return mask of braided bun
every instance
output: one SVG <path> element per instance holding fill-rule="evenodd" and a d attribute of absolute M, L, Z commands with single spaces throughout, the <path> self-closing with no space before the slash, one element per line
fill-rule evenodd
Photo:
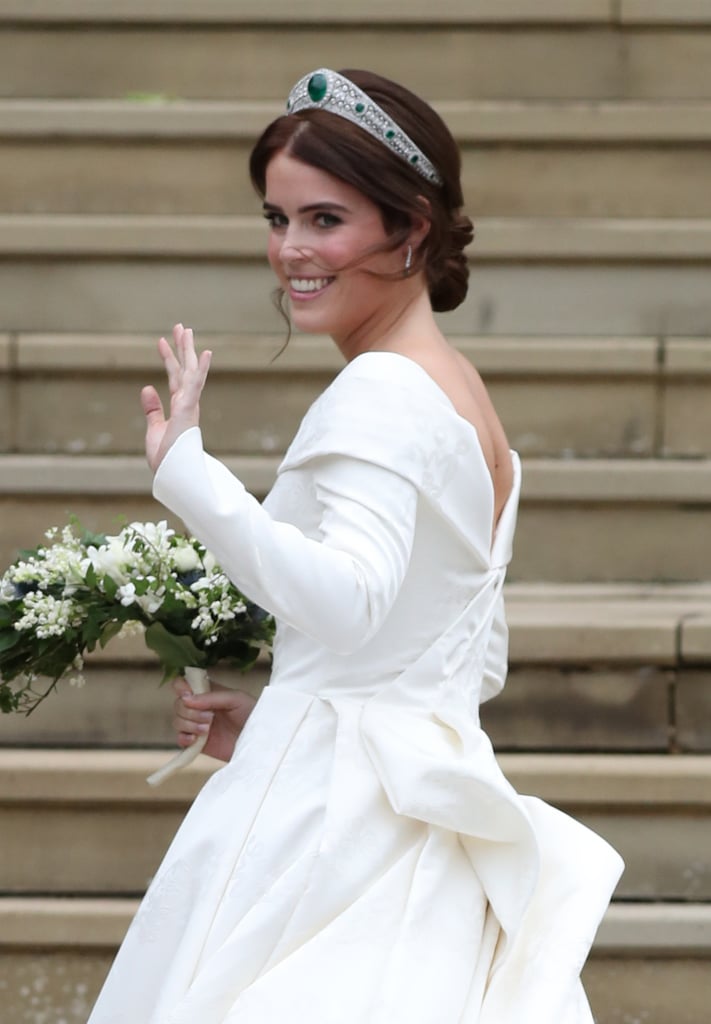
<path fill-rule="evenodd" d="M 442 240 L 439 260 L 434 254 L 425 256 L 425 264 L 431 302 L 434 311 L 443 312 L 455 309 L 463 302 L 467 295 L 469 276 L 469 265 L 465 250 L 474 238 L 473 224 L 469 217 L 457 211 L 452 218 L 448 238 Z"/>

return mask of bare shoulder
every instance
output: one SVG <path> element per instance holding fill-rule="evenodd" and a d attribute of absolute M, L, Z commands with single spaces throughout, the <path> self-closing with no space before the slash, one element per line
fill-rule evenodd
<path fill-rule="evenodd" d="M 419 353 L 418 361 L 448 397 L 459 415 L 470 422 L 476 429 L 494 486 L 497 518 L 510 492 L 513 482 L 513 467 L 508 439 L 483 380 L 478 372 L 467 358 L 448 344 L 440 349 Z"/>

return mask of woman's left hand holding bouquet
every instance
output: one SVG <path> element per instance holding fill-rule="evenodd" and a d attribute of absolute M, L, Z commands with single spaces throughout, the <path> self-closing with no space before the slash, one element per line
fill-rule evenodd
<path fill-rule="evenodd" d="M 167 373 L 170 396 L 170 418 L 165 418 L 163 405 L 155 387 L 149 385 L 143 388 L 141 395 L 142 408 L 146 417 L 146 456 L 150 467 L 155 474 L 165 455 L 180 435 L 192 427 L 199 425 L 199 403 L 209 369 L 212 353 L 206 350 L 198 356 L 195 349 L 192 330 L 177 323 L 173 329 L 174 348 L 164 336 L 159 339 L 158 349 Z"/>

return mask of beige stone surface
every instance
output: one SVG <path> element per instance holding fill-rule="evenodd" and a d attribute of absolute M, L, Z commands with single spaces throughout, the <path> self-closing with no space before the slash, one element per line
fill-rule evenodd
<path fill-rule="evenodd" d="M 3 996 L 2 1020 L 8 1024 L 85 1024 L 112 961 L 113 951 L 96 951 L 89 955 L 68 951 L 60 953 L 34 952 L 30 953 L 10 951 L 0 955 L 0 986 Z"/>
<path fill-rule="evenodd" d="M 187 806 L 169 803 L 106 800 L 100 803 L 74 802 L 66 791 L 60 803 L 15 802 L 0 804 L 0 821 L 4 833 L 3 888 L 10 893 L 36 890 L 51 893 L 102 893 L 129 894 L 144 891 L 175 831 Z M 674 811 L 662 813 L 650 792 L 649 806 L 623 811 L 615 807 L 616 795 L 612 790 L 606 796 L 611 809 L 602 813 L 566 802 L 563 807 L 607 839 L 624 857 L 627 867 L 616 893 L 620 899 L 683 899 L 708 900 L 711 895 L 711 862 L 704 852 L 710 824 L 709 813 Z M 523 791 L 532 792 L 530 783 Z"/>
<path fill-rule="evenodd" d="M 711 377 L 704 376 L 701 371 L 695 379 L 670 379 L 664 389 L 662 398 L 663 406 L 662 416 L 663 424 L 663 452 L 671 456 L 706 457 L 711 453 Z"/>
<path fill-rule="evenodd" d="M 18 951 L 44 946 L 58 950 L 102 951 L 118 945 L 138 907 L 138 898 L 77 897 L 73 898 L 30 896 L 5 896 L 0 899 L 0 944 Z M 711 912 L 705 903 L 638 903 L 613 901 L 607 909 L 594 940 L 593 957 L 625 956 L 629 959 L 645 954 L 661 959 L 670 956 L 706 957 L 711 949 Z"/>
<path fill-rule="evenodd" d="M 665 386 L 662 398 L 663 436 L 662 441 L 665 451 L 672 455 L 682 454 L 689 456 L 705 455 L 711 448 L 711 344 L 708 338 L 674 338 L 667 341 L 664 347 L 664 366 Z"/>
<path fill-rule="evenodd" d="M 671 684 L 666 672 L 647 665 L 617 670 L 513 667 L 502 695 L 482 707 L 482 723 L 497 750 L 562 751 L 663 751 L 669 748 L 668 693 Z M 143 664 L 145 655 L 138 661 L 116 664 L 108 660 L 86 671 L 87 685 L 80 690 L 65 683 L 30 716 L 0 716 L 0 745 L 109 747 L 174 746 L 174 735 L 171 725 L 173 695 L 171 689 L 158 686 L 161 674 L 156 665 Z M 243 676 L 224 670 L 211 670 L 211 676 L 224 683 L 257 694 L 269 674 L 266 667 Z M 109 658 L 118 654 L 115 645 L 107 651 Z M 685 747 L 690 750 L 706 749 L 698 745 Z M 677 738 L 680 743 L 681 726 L 677 723 Z"/>
<path fill-rule="evenodd" d="M 660 340 L 650 337 L 551 337 L 526 334 L 512 337 L 483 336 L 455 337 L 453 342 L 485 375 L 536 378 L 579 376 L 590 378 L 658 378 Z M 17 336 L 15 361 L 19 371 L 30 372 L 142 372 L 156 367 L 155 336 L 151 334 L 55 333 L 24 333 Z M 213 372 L 233 371 L 271 374 L 312 372 L 321 374 L 325 384 L 344 364 L 344 359 L 329 337 L 295 334 L 285 347 L 283 334 L 235 332 L 231 334 L 201 333 L 199 341 L 215 353 Z"/>
<path fill-rule="evenodd" d="M 697 614 L 689 614 L 682 623 L 680 639 L 680 649 L 682 660 L 687 663 L 709 662 L 711 658 L 711 614 L 708 607 L 697 610 Z"/>
<path fill-rule="evenodd" d="M 334 67 L 372 67 L 405 82 L 431 99 L 505 97 L 515 98 L 590 97 L 698 98 L 711 96 L 707 67 L 711 46 L 710 34 L 693 26 L 660 28 L 653 32 L 629 26 L 623 35 L 613 26 L 511 26 L 451 27 L 441 24 L 407 28 L 408 47 L 401 46 L 402 26 L 379 25 L 377 37 L 361 26 L 312 26 L 295 47 L 293 28 L 275 25 L 246 27 L 193 25 L 189 33 L 167 23 L 158 35 L 148 27 L 103 26 L 92 23 L 76 28 L 61 25 L 4 28 L 0 41 L 0 95 L 23 97 L 122 97 L 133 94 L 166 94 L 172 97 L 270 98 L 281 101 L 305 68 L 319 66 L 327 52 Z M 12 0 L 21 13 L 27 10 L 26 0 Z"/>
<path fill-rule="evenodd" d="M 563 503 L 556 509 L 553 503 L 530 503 L 522 505 L 510 578 L 517 581 L 537 580 L 567 582 L 627 580 L 655 582 L 695 581 L 711 579 L 711 551 L 708 546 L 709 511 L 705 504 L 674 506 L 670 504 L 630 505 L 598 505 Z"/>
<path fill-rule="evenodd" d="M 635 599 L 625 600 L 613 595 L 595 602 L 580 601 L 573 595 L 565 599 L 553 596 L 542 602 L 517 600 L 514 596 L 507 600 L 507 618 L 510 628 L 510 659 L 514 665 L 594 665 L 622 663 L 633 664 L 674 665 L 678 657 L 677 633 L 683 610 L 673 601 L 668 604 L 647 603 Z"/>
<path fill-rule="evenodd" d="M 642 960 L 614 957 L 608 958 L 593 956 L 583 971 L 583 981 L 598 1024 L 635 1024 L 642 1021 L 646 1024 L 704 1024 L 708 1017 L 708 989 L 709 967 L 707 959 L 685 958 L 662 959 L 649 957 Z"/>
<path fill-rule="evenodd" d="M 369 27 L 313 26 L 294 43 L 294 29 L 285 26 L 251 27 L 193 25 L 189 33 L 167 23 L 158 34 L 145 28 L 90 24 L 77 29 L 67 25 L 5 28 L 0 37 L 0 96 L 121 98 L 162 95 L 172 98 L 272 99 L 283 103 L 290 87 L 308 68 L 321 66 L 326 52 L 333 67 L 371 67 L 406 83 L 429 99 L 505 97 L 616 96 L 626 64 L 614 31 L 606 28 L 527 28 L 519 33 L 509 26 L 471 30 L 430 24 L 420 30 L 410 27 L 404 47 L 401 26 L 379 26 L 376 40 Z M 654 82 L 662 96 L 680 92 L 693 97 L 704 94 L 695 86 L 702 76 L 677 57 L 674 32 L 656 45 L 662 67 Z M 699 47 L 696 34 L 685 33 L 701 58 L 710 51 L 707 40 Z"/>
<path fill-rule="evenodd" d="M 635 456 L 653 454 L 656 435 L 657 388 L 653 379 L 643 373 L 642 378 L 592 376 L 571 371 L 569 376 L 524 376 L 523 368 L 518 378 L 507 369 L 500 375 L 494 368 L 486 373 L 486 380 L 513 447 L 522 455 Z M 144 419 L 137 399 L 142 385 L 160 373 L 152 344 L 144 346 L 152 365 L 141 372 L 101 368 L 98 372 L 68 365 L 21 375 L 15 385 L 14 437 L 18 453 L 139 453 L 143 448 Z M 280 373 L 280 361 L 263 373 L 230 372 L 229 367 L 222 368 L 218 352 L 211 372 L 209 398 L 203 408 L 202 423 L 213 452 L 267 454 L 285 451 L 309 405 L 327 385 L 334 372 L 294 373 L 285 362 Z"/>
<path fill-rule="evenodd" d="M 711 482 L 705 463 L 585 460 L 580 462 L 530 458 L 524 466 L 524 489 L 514 556 L 509 576 L 512 581 L 600 582 L 622 580 L 646 582 L 697 581 L 711 579 L 711 554 L 706 543 Z M 0 457 L 0 519 L 4 525 L 0 539 L 0 555 L 9 562 L 18 548 L 34 545 L 49 525 L 62 525 L 73 512 L 89 527 L 115 533 L 121 515 L 131 518 L 164 518 L 165 512 L 148 497 L 150 477 L 141 456 L 5 456 Z M 259 497 L 265 495 L 273 479 L 280 456 L 235 456 L 225 461 Z M 633 617 L 629 624 L 635 631 L 640 623 Z"/>
<path fill-rule="evenodd" d="M 675 689 L 675 733 L 677 745 L 681 751 L 711 753 L 711 667 L 704 670 L 687 670 L 679 677 Z M 707 624 L 711 626 L 711 618 Z M 711 638 L 711 628 L 708 634 Z M 711 652 L 708 660 L 711 661 Z"/>
<path fill-rule="evenodd" d="M 89 665 L 85 671 L 86 685 L 80 689 L 65 682 L 29 716 L 17 715 L 0 715 L 0 746 L 103 747 L 175 747 L 175 735 L 172 725 L 174 695 L 170 685 L 161 686 L 162 673 L 157 663 L 150 660 L 149 653 L 143 649 L 134 660 L 120 663 L 111 660 L 121 653 L 122 642 L 116 641 L 105 650 L 103 658 Z M 213 680 L 257 695 L 269 674 L 267 667 L 259 667 L 244 675 L 224 668 L 210 669 L 210 675 Z"/>
<path fill-rule="evenodd" d="M 7 840 L 3 863 L 3 886 L 8 891 L 135 893 L 142 891 L 187 806 L 189 799 L 215 765 L 206 758 L 156 791 L 147 786 L 144 778 L 166 753 L 4 750 L 0 752 L 3 800 L 0 806 L 0 823 Z M 575 814 L 618 847 L 628 863 L 618 894 L 625 898 L 706 899 L 711 895 L 711 865 L 704 853 L 711 809 L 711 759 L 699 757 L 563 755 L 526 755 L 501 755 L 502 767 L 518 791 L 539 795 Z"/>
<path fill-rule="evenodd" d="M 666 340 L 664 347 L 664 371 L 666 376 L 673 378 L 707 377 L 711 376 L 711 339 L 700 337 L 694 338 L 670 338 Z"/>
<path fill-rule="evenodd" d="M 149 380 L 160 380 L 161 371 L 157 366 L 141 374 L 82 376 L 37 375 L 20 380 L 17 386 L 17 446 L 19 452 L 106 453 L 142 453 L 145 423 L 138 399 L 142 385 Z M 270 455 L 285 452 L 309 406 L 327 383 L 316 375 L 271 374 L 258 376 L 218 372 L 211 375 L 209 398 L 204 404 L 201 424 L 213 452 Z"/>
<path fill-rule="evenodd" d="M 486 380 L 492 398 L 506 430 L 511 446 L 523 456 L 560 456 L 564 457 L 633 456 L 654 454 L 656 434 L 656 390 L 653 380 L 576 377 L 549 380 L 528 377 L 501 379 L 490 373 Z"/>
<path fill-rule="evenodd" d="M 126 808 L 109 804 L 80 807 L 60 804 L 53 805 L 0 805 L 0 818 L 4 839 L 2 882 L 4 892 L 43 891 L 49 893 L 142 893 L 156 870 L 187 808 L 152 806 Z"/>
<path fill-rule="evenodd" d="M 644 959 L 594 956 L 589 961 L 584 972 L 584 983 L 599 1024 L 628 1024 L 636 1020 L 644 1020 L 645 1024 L 703 1024 L 708 1005 L 708 964 L 706 960 L 690 958 Z M 12 1015 L 12 1024 L 36 1024 L 38 1011 L 43 1014 L 43 1024 L 84 1024 L 110 965 L 113 953 L 100 951 L 82 954 L 71 952 L 37 954 L 33 951 L 6 953 L 0 961 L 0 981 L 3 985 L 5 1007 Z"/>
<path fill-rule="evenodd" d="M 707 957 L 711 951 L 711 909 L 707 903 L 679 902 L 655 902 L 649 903 L 613 902 L 605 913 L 596 936 L 594 946 L 594 955 L 603 956 L 617 955 L 630 958 L 634 955 L 647 955 L 660 959 L 665 956 Z"/>
<path fill-rule="evenodd" d="M 497 750 L 555 750 L 666 751 L 669 746 L 669 722 L 668 709 L 670 682 L 668 673 L 646 666 L 630 667 L 627 671 L 604 669 L 580 670 L 524 667 L 511 669 L 503 694 L 481 707 L 481 722 Z"/>
<path fill-rule="evenodd" d="M 127 520 L 154 521 L 166 519 L 177 529 L 182 525 L 168 514 L 164 508 L 147 495 L 143 496 L 128 495 L 117 500 L 116 495 L 87 497 L 75 494 L 62 494 L 52 497 L 42 494 L 24 499 L 0 494 L 0 564 L 3 569 L 15 559 L 19 550 L 35 546 L 43 542 L 44 533 L 50 526 L 67 524 L 70 515 L 76 515 L 88 530 L 116 533 Z"/>
<path fill-rule="evenodd" d="M 0 329 L 28 332 L 99 332 L 152 334 L 166 331 L 178 318 L 202 332 L 263 332 L 284 337 L 284 325 L 269 299 L 274 280 L 265 265 L 185 259 L 178 261 L 146 260 L 85 262 L 71 257 L 59 261 L 38 258 L 8 261 L 3 268 L 4 300 Z M 648 336 L 652 333 L 707 336 L 711 312 L 707 267 L 648 264 L 644 266 L 586 265 L 570 261 L 559 264 L 540 262 L 536 265 L 488 264 L 474 253 L 469 297 L 459 309 L 439 318 L 450 337 L 480 335 L 509 337 L 524 334 L 568 337 L 575 335 Z M 42 293 L 42 304 L 33 300 Z"/>
<path fill-rule="evenodd" d="M 9 335 L 0 334 L 0 452 L 9 449 L 14 443 L 14 407 L 12 403 L 13 391 L 11 381 L 11 340 Z"/>
<path fill-rule="evenodd" d="M 506 754 L 499 757 L 503 770 L 520 792 L 530 792 L 556 804 L 592 809 L 610 805 L 628 809 L 648 805 L 667 809 L 692 808 L 707 813 L 711 805 L 711 759 L 701 755 L 678 757 L 648 754 Z M 187 769 L 166 781 L 158 790 L 145 785 L 145 776 L 166 759 L 164 750 L 38 750 L 17 748 L 0 750 L 0 776 L 4 803 L 11 805 L 68 801 L 80 806 L 108 803 L 136 805 L 186 806 L 214 770 L 216 762 L 203 756 Z"/>
<path fill-rule="evenodd" d="M 711 829 L 711 816 L 707 808 L 705 814 L 677 812 L 662 814 L 654 806 L 651 792 L 649 806 L 631 814 L 578 812 L 573 805 L 567 809 L 613 845 L 625 860 L 625 871 L 616 890 L 616 898 L 639 900 L 691 900 L 708 901 L 711 896 L 711 856 L 709 852 L 708 836 Z"/>
<path fill-rule="evenodd" d="M 220 215 L 255 214 L 259 205 L 247 175 L 247 161 L 253 138 L 233 140 L 228 137 L 204 138 L 195 133 L 175 138 L 103 138 L 99 129 L 93 138 L 58 139 L 53 135 L 26 140 L 0 137 L 0 205 L 5 214 L 188 214 Z M 682 138 L 671 148 L 667 140 L 653 149 L 650 145 L 578 143 L 574 136 L 563 145 L 547 139 L 527 145 L 513 136 L 492 144 L 474 139 L 463 144 L 463 181 L 466 206 L 477 222 L 489 217 L 626 217 L 703 218 L 711 216 L 711 200 L 706 184 L 711 173 L 711 149 Z M 271 111 L 262 117 L 260 128 L 267 124 Z M 711 125 L 711 111 L 706 110 L 705 122 Z M 675 189 L 668 188 L 669 180 L 675 180 Z"/>
<path fill-rule="evenodd" d="M 664 24 L 670 24 L 683 25 L 687 23 L 696 24 L 711 24 L 711 12 L 707 0 L 676 0 L 671 4 L 665 0 L 620 0 L 619 16 L 621 23 Z"/>
<path fill-rule="evenodd" d="M 227 215 L 107 214 L 0 214 L 0 252 L 20 256 L 84 256 L 154 258 L 202 257 L 208 259 L 254 260 L 261 262 L 265 255 L 266 225 L 260 215 Z M 482 260 L 530 261 L 567 259 L 591 261 L 709 261 L 711 257 L 711 218 L 529 217 L 506 216 L 478 218 L 476 245 L 468 250 Z"/>
<path fill-rule="evenodd" d="M 403 28 L 409 23 L 430 22 L 433 10 L 427 0 L 411 0 L 405 9 L 398 0 L 363 0 L 355 18 L 351 8 L 335 8 L 325 0 L 302 0 L 297 13 L 287 0 L 273 0 L 268 7 L 257 0 L 240 0 L 237 10 L 231 0 L 157 0 L 148 8 L 138 0 L 114 0 L 109 10 L 98 11 L 92 0 L 25 0 L 1 0 L 0 16 L 26 20 L 125 21 L 197 21 L 279 23 L 286 21 L 296 25 L 327 21 L 338 23 L 362 22 L 364 17 L 371 23 L 396 21 Z M 612 0 L 443 0 L 438 9 L 439 21 L 471 22 L 508 20 L 529 22 L 608 21 L 613 13 Z"/>
<path fill-rule="evenodd" d="M 619 460 L 611 459 L 567 460 L 541 458 L 528 460 L 526 464 L 527 473 L 522 488 L 523 497 L 530 502 L 545 500 L 567 500 L 579 502 L 616 503 L 632 502 L 649 505 L 659 503 L 698 505 L 706 505 L 711 498 L 711 464 L 708 460 L 636 459 Z"/>
<path fill-rule="evenodd" d="M 680 142 L 707 142 L 711 137 L 709 101 L 555 100 L 528 99 L 524 97 L 512 100 L 452 99 L 431 100 L 434 107 L 446 121 L 460 144 L 521 143 L 549 143 Z M 254 142 L 266 123 L 284 113 L 282 100 L 206 100 L 180 99 L 157 95 L 139 102 L 135 99 L 0 99 L 0 135 L 9 139 L 26 139 L 84 141 L 118 139 L 151 141 L 192 139 Z"/>

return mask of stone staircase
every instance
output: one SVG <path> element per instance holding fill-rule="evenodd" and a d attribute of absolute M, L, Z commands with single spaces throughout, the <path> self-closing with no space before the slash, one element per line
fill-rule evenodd
<path fill-rule="evenodd" d="M 371 67 L 409 84 L 435 102 L 462 143 L 466 199 L 477 223 L 470 298 L 442 322 L 484 374 L 525 468 L 520 524 L 508 590 L 512 667 L 507 689 L 483 714 L 512 783 L 571 811 L 610 838 L 629 864 L 584 975 L 599 1024 L 703 1024 L 709 1019 L 711 942 L 711 546 L 708 542 L 711 442 L 711 6 L 707 0 L 441 0 L 433 22 L 432 3 L 364 0 L 355 8 L 317 0 L 270 0 L 0 0 L 0 566 L 74 511 L 89 526 L 113 530 L 117 516 L 159 518 L 143 462 L 138 390 L 148 379 L 160 380 L 153 341 L 177 319 L 190 323 L 216 353 L 204 418 L 207 441 L 262 495 L 302 414 L 341 365 L 327 339 L 295 338 L 277 361 L 283 328 L 270 303 L 271 280 L 263 256 L 265 230 L 246 175 L 246 155 L 260 128 L 280 110 L 289 85 L 312 66 Z M 155 792 L 143 782 L 170 746 L 169 695 L 158 689 L 155 665 L 141 648 L 127 641 L 94 658 L 85 690 L 66 689 L 29 719 L 0 720 L 0 1024 L 81 1024 L 138 900 L 189 802 L 214 766 L 204 761 Z M 256 690 L 266 675 L 262 665 L 245 682 Z"/>

